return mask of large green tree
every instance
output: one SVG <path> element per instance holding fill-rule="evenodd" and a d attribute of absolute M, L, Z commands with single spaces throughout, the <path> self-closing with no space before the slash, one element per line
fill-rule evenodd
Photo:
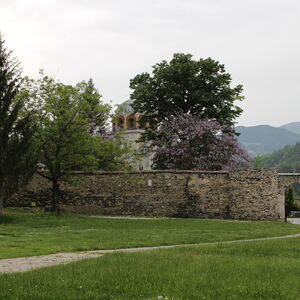
<path fill-rule="evenodd" d="M 66 85 L 49 77 L 42 74 L 40 80 L 28 80 L 24 89 L 28 91 L 31 96 L 31 108 L 36 114 L 36 120 L 38 127 L 37 140 L 37 146 L 39 150 L 39 161 L 42 167 L 38 172 L 41 176 L 52 182 L 52 211 L 59 212 L 60 190 L 60 182 L 70 179 L 70 175 L 73 171 L 82 170 L 88 171 L 98 169 L 98 163 L 97 154 L 101 145 L 101 138 L 94 136 L 89 133 L 91 127 L 98 119 L 102 118 L 103 125 L 108 115 L 107 111 L 108 107 L 102 103 L 101 97 L 91 83 L 81 82 L 75 86 L 70 85 Z"/>
<path fill-rule="evenodd" d="M 0 216 L 3 212 L 3 204 L 6 198 L 14 192 L 21 186 L 26 183 L 31 176 L 35 165 L 34 152 L 32 147 L 33 141 L 34 130 L 31 116 L 25 110 L 27 97 L 26 93 L 20 93 L 21 73 L 18 61 L 13 57 L 12 52 L 5 47 L 5 43 L 0 33 Z"/>
<path fill-rule="evenodd" d="M 71 175 L 75 171 L 112 170 L 121 170 L 130 168 L 130 164 L 135 157 L 135 153 L 128 147 L 124 145 L 121 134 L 114 135 L 106 130 L 107 122 L 110 116 L 110 106 L 103 103 L 101 96 L 93 84 L 92 80 L 80 82 L 74 86 L 70 85 L 66 85 L 50 77 L 45 76 L 42 71 L 40 79 L 36 80 L 32 80 L 26 79 L 23 86 L 24 90 L 30 95 L 31 102 L 28 108 L 36 114 L 37 130 L 36 144 L 39 151 L 39 156 L 40 168 L 37 172 L 43 177 L 51 181 L 52 185 L 52 211 L 59 212 L 60 194 L 60 188 L 61 182 L 71 180 Z"/>
<path fill-rule="evenodd" d="M 183 113 L 191 114 L 200 118 L 215 121 L 222 125 L 231 126 L 234 124 L 234 120 L 241 114 L 242 109 L 236 105 L 236 101 L 244 98 L 241 96 L 242 88 L 241 84 L 234 87 L 231 86 L 231 75 L 225 71 L 225 66 L 210 58 L 206 59 L 194 60 L 191 54 L 174 54 L 173 58 L 170 62 L 164 61 L 154 65 L 152 74 L 147 73 L 143 73 L 136 76 L 130 81 L 130 87 L 133 91 L 130 98 L 134 100 L 133 107 L 135 112 L 144 113 L 141 122 L 150 124 L 144 137 L 146 139 L 155 139 L 155 130 L 161 122 L 170 120 L 176 115 Z"/>

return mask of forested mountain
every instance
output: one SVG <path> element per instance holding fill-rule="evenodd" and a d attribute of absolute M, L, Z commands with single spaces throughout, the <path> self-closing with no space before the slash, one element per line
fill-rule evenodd
<path fill-rule="evenodd" d="M 300 142 L 295 145 L 291 145 L 287 146 L 279 150 L 273 152 L 273 153 L 258 157 L 254 158 L 257 163 L 259 161 L 260 167 L 273 168 L 277 168 L 279 172 L 287 173 L 291 173 L 295 172 L 300 173 Z M 293 184 L 293 190 L 295 199 L 300 205 L 300 184 Z"/>
<path fill-rule="evenodd" d="M 254 156 L 258 154 L 266 154 L 279 149 L 287 145 L 293 145 L 300 141 L 300 135 L 290 131 L 284 128 L 273 127 L 268 125 L 259 125 L 250 127 L 240 126 L 236 127 L 236 131 L 240 134 L 238 139 L 243 146 Z"/>
<path fill-rule="evenodd" d="M 299 172 L 300 174 L 300 142 L 295 145 L 291 145 L 285 146 L 285 147 L 270 154 L 263 156 L 263 166 L 269 168 L 277 168 L 279 172 Z"/>

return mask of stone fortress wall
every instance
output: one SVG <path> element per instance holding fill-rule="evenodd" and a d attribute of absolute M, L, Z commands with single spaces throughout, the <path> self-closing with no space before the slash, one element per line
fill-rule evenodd
<path fill-rule="evenodd" d="M 223 218 L 250 220 L 284 220 L 284 187 L 292 183 L 300 182 L 300 175 L 278 174 L 275 169 L 237 169 L 229 172 L 174 171 L 106 172 L 84 173 L 77 173 L 73 175 L 73 184 L 61 184 L 62 193 L 61 210 L 70 212 L 109 215 L 160 216 L 170 217 Z M 37 207 L 49 207 L 51 202 L 51 184 L 37 174 L 27 187 L 7 201 L 6 206 L 11 207 L 30 207 L 32 202 L 36 203 Z"/>

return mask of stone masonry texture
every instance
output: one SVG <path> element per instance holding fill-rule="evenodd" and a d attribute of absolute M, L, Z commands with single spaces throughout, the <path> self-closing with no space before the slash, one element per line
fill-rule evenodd
<path fill-rule="evenodd" d="M 174 171 L 170 170 L 164 171 L 118 172 L 73 173 L 71 183 L 61 183 L 61 197 L 60 210 L 68 212 L 104 215 L 182 217 L 205 218 L 224 218 L 248 220 L 284 220 L 284 199 L 282 189 L 283 174 L 279 175 L 275 169 L 237 169 L 229 172 Z M 51 183 L 36 174 L 30 184 L 5 202 L 7 207 L 31 207 L 32 202 L 36 203 L 37 208 L 46 209 L 50 207 L 51 199 Z"/>

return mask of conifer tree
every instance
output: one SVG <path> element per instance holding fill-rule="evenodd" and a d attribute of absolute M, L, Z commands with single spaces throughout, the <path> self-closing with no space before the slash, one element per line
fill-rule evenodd
<path fill-rule="evenodd" d="M 0 215 L 3 214 L 3 205 L 6 198 L 18 189 L 21 185 L 25 184 L 32 175 L 35 163 L 32 148 L 33 133 L 34 133 L 31 116 L 25 110 L 26 93 L 20 93 L 21 75 L 21 71 L 19 63 L 12 55 L 12 51 L 9 51 L 5 46 L 5 42 L 0 33 Z"/>

